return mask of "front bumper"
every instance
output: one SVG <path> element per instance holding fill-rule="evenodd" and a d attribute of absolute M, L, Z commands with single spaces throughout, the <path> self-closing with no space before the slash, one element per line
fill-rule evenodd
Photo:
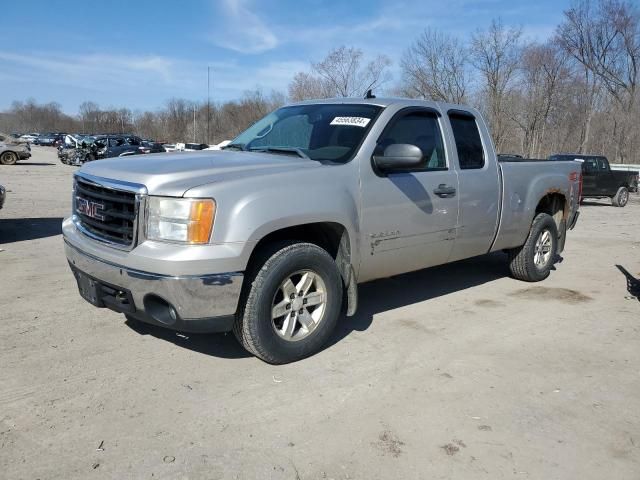
<path fill-rule="evenodd" d="M 24 152 L 18 152 L 18 157 L 20 160 L 24 160 L 28 159 L 32 156 L 31 152 L 27 151 L 22 151 Z"/>
<path fill-rule="evenodd" d="M 238 272 L 204 275 L 173 276 L 157 274 L 130 269 L 121 265 L 110 263 L 84 252 L 65 241 L 65 253 L 81 290 L 89 282 L 97 293 L 90 302 L 99 307 L 106 307 L 118 312 L 127 314 L 142 321 L 184 331 L 197 332 L 222 332 L 231 330 L 240 295 L 244 274 Z"/>

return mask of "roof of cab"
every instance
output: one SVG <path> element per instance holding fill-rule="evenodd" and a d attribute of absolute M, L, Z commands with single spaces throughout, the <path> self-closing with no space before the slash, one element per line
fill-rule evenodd
<path fill-rule="evenodd" d="M 314 99 L 296 102 L 286 105 L 287 106 L 318 104 L 367 104 L 385 107 L 392 105 L 436 107 L 443 112 L 453 109 L 467 111 L 477 114 L 474 108 L 464 105 L 453 104 L 428 100 L 409 98 L 396 98 L 394 97 L 372 98 L 337 97 L 339 98 Z"/>

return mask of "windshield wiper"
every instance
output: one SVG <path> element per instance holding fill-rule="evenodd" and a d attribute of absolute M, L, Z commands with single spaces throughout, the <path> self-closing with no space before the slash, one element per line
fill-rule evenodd
<path fill-rule="evenodd" d="M 254 147 L 249 149 L 251 151 L 258 151 L 270 153 L 293 154 L 305 159 L 311 159 L 304 151 L 299 148 L 293 147 Z"/>
<path fill-rule="evenodd" d="M 240 143 L 231 143 L 221 148 L 224 150 L 227 149 L 234 149 L 242 151 L 245 151 L 245 145 Z"/>

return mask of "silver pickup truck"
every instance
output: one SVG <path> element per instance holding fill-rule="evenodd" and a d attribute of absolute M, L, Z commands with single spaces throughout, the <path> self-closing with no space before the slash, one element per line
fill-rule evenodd
<path fill-rule="evenodd" d="M 247 129 L 222 151 L 169 153 L 88 162 L 75 174 L 72 215 L 63 222 L 65 251 L 82 296 L 94 305 L 124 313 L 127 318 L 191 332 L 233 332 L 244 347 L 263 360 L 277 364 L 298 360 L 322 349 L 343 312 L 352 316 L 357 310 L 359 283 L 497 251 L 506 252 L 513 277 L 524 281 L 545 280 L 563 248 L 567 232 L 577 222 L 581 164 L 571 161 L 530 161 L 514 158 L 498 161 L 485 122 L 476 109 L 428 101 L 372 99 L 338 99 L 298 103 L 278 109 Z"/>

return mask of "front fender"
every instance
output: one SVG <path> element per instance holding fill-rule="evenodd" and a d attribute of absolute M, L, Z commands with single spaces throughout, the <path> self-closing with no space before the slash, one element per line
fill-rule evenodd
<path fill-rule="evenodd" d="M 294 171 L 271 176 L 253 177 L 210 184 L 190 190 L 186 196 L 212 197 L 216 200 L 217 208 L 212 239 L 212 243 L 245 243 L 247 249 L 252 250 L 259 241 L 271 233 L 285 228 L 313 223 L 330 222 L 342 225 L 349 235 L 352 258 L 359 258 L 359 223 L 357 166 L 355 162 L 343 165 L 323 166 L 305 171 Z M 249 258 L 249 254 L 242 257 Z"/>

